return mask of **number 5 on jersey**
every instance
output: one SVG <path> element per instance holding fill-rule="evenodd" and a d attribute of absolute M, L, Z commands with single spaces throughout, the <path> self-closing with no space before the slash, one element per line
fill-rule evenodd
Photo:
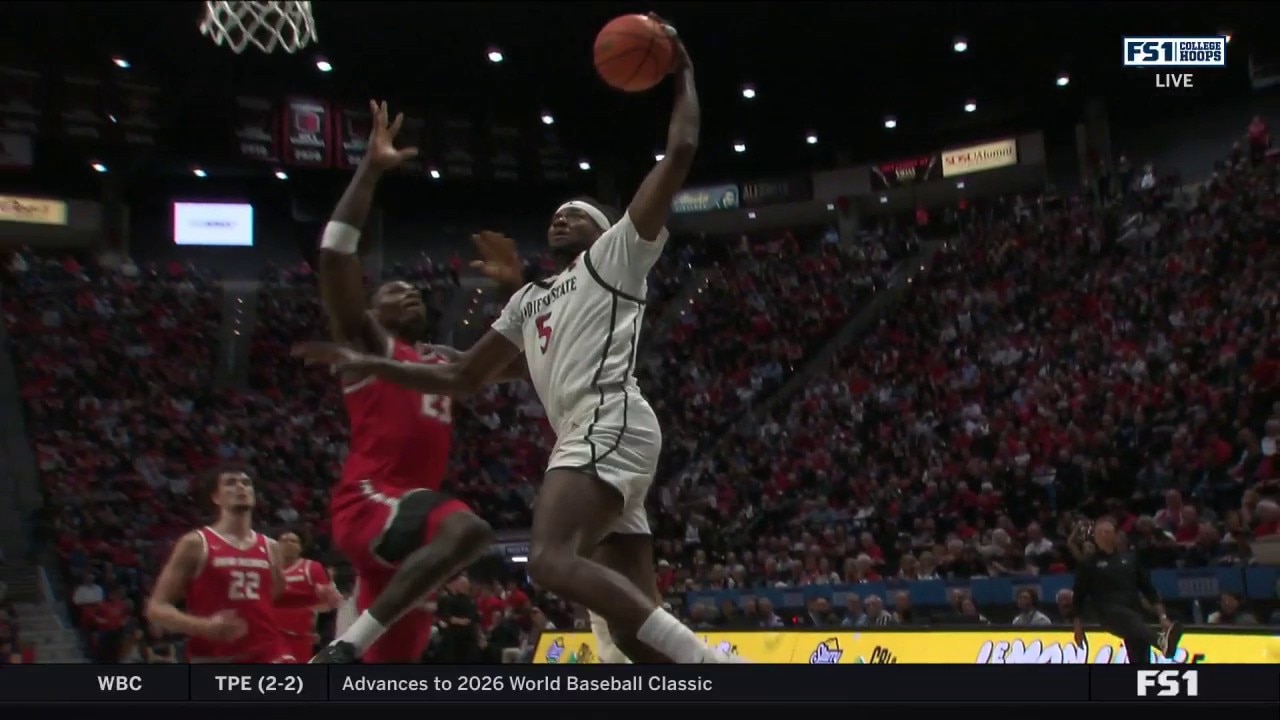
<path fill-rule="evenodd" d="M 535 319 L 537 334 L 539 338 L 539 351 L 545 354 L 552 338 L 553 330 L 549 323 L 551 313 L 548 312 L 539 316 Z"/>

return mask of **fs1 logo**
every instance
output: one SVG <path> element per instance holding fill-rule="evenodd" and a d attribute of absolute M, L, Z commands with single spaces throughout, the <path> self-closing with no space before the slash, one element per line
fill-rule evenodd
<path fill-rule="evenodd" d="M 1137 697 L 1146 697 L 1150 695 L 1149 690 L 1159 688 L 1154 694 L 1155 697 L 1198 697 L 1198 670 L 1180 670 L 1168 669 L 1166 670 L 1139 670 L 1137 674 Z"/>
<path fill-rule="evenodd" d="M 1214 37 L 1186 37 L 1182 38 L 1160 37 L 1124 37 L 1123 42 L 1123 66 L 1131 67 L 1225 67 L 1227 38 L 1223 35 Z"/>

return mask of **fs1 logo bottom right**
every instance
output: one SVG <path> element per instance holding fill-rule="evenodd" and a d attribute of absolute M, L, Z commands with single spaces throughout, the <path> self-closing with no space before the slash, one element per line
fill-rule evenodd
<path fill-rule="evenodd" d="M 1138 697 L 1198 697 L 1198 670 L 1184 670 L 1166 669 L 1164 670 L 1138 670 L 1136 677 L 1136 693 Z"/>

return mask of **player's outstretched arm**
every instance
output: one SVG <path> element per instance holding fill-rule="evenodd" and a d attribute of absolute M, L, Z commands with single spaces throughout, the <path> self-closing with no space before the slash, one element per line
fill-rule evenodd
<path fill-rule="evenodd" d="M 686 181 L 695 156 L 699 140 L 701 117 L 693 67 L 686 50 L 672 26 L 662 23 L 671 36 L 676 56 L 674 75 L 676 98 L 669 125 L 664 156 L 649 173 L 639 187 L 628 208 L 628 214 L 640 238 L 651 242 L 657 239 L 666 223 L 673 198 Z"/>
<path fill-rule="evenodd" d="M 387 333 L 368 315 L 361 262 L 357 253 L 361 230 L 367 221 L 378 182 L 382 175 L 418 153 L 416 148 L 396 149 L 393 141 L 404 119 L 401 114 L 389 122 L 387 104 L 370 101 L 373 126 L 366 154 L 335 208 L 322 234 L 318 263 L 319 280 L 322 299 L 330 320 L 331 334 L 335 341 L 351 343 L 369 350 L 385 347 Z"/>
<path fill-rule="evenodd" d="M 516 381 L 529 380 L 529 374 L 526 360 L 522 352 L 506 367 L 501 370 L 491 381 L 497 383 Z M 432 345 L 429 350 L 451 362 L 457 362 L 464 352 L 450 346 Z"/>
<path fill-rule="evenodd" d="M 220 614 L 208 618 L 195 616 L 178 609 L 176 605 L 185 597 L 186 589 L 199 571 L 204 559 L 205 548 L 203 539 L 198 533 L 192 532 L 185 535 L 179 540 L 158 579 L 146 606 L 145 614 L 148 622 L 170 632 L 225 641 L 235 639 L 248 630 L 243 621 L 231 614 Z"/>
<path fill-rule="evenodd" d="M 472 394 L 497 378 L 521 352 L 517 346 L 497 331 L 489 331 L 469 350 L 460 354 L 455 362 L 436 365 L 402 362 L 376 355 L 360 352 L 350 347 L 326 342 L 303 343 L 294 347 L 292 354 L 310 364 L 327 364 L 342 372 L 377 376 L 390 382 L 428 394 L 460 397 Z"/>

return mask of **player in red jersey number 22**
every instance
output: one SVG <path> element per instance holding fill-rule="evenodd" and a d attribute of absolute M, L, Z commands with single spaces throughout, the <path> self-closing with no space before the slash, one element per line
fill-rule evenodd
<path fill-rule="evenodd" d="M 238 663 L 297 663 L 276 623 L 277 607 L 288 607 L 289 601 L 282 596 L 284 586 L 277 543 L 252 529 L 251 521 L 255 498 L 252 480 L 242 468 L 220 466 L 204 474 L 199 486 L 220 512 L 214 523 L 185 534 L 178 542 L 157 581 L 146 607 L 146 618 L 155 626 L 188 636 L 187 653 L 189 662 Z M 185 602 L 185 611 L 177 608 L 178 602 Z"/>
<path fill-rule="evenodd" d="M 331 644 L 313 658 L 316 663 L 409 663 L 418 662 L 430 638 L 432 619 L 422 605 L 423 597 L 484 553 L 492 541 L 491 528 L 460 501 L 441 492 L 452 440 L 452 398 L 441 394 L 426 394 L 386 382 L 365 372 L 342 373 L 344 401 L 350 422 L 350 446 L 341 477 L 331 496 L 331 518 L 334 544 L 351 562 L 358 575 L 356 601 L 360 616 Z M 380 176 L 417 152 L 413 148 L 398 149 L 392 144 L 404 117 L 389 121 L 386 103 L 371 103 L 373 125 L 367 151 L 323 232 L 318 262 L 320 288 L 333 339 L 387 359 L 416 364 L 443 364 L 455 351 L 423 344 L 430 330 L 426 306 L 419 292 L 406 282 L 390 281 L 379 287 L 367 304 L 358 246 Z M 474 238 L 486 261 L 480 268 L 513 291 L 522 273 L 513 241 L 495 233 L 483 233 Z M 523 362 L 510 366 L 509 377 L 525 377 Z"/>

